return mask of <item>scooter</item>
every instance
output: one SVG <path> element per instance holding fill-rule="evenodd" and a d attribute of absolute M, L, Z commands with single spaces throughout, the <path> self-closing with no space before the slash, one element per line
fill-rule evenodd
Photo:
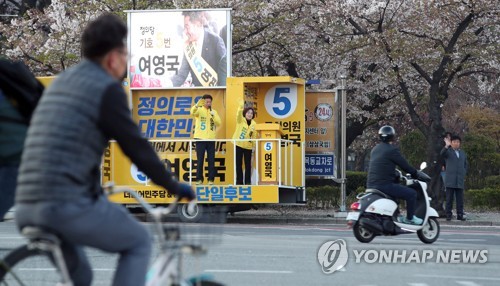
<path fill-rule="evenodd" d="M 423 220 L 422 225 L 406 224 L 399 221 L 398 218 L 400 214 L 397 200 L 382 192 L 376 189 L 367 189 L 362 193 L 357 196 L 358 201 L 351 205 L 351 209 L 346 218 L 348 226 L 352 228 L 354 235 L 358 241 L 365 243 L 369 243 L 377 236 L 384 235 L 388 236 L 393 235 L 416 233 L 421 241 L 428 244 L 435 242 L 439 238 L 440 226 L 437 219 L 439 216 L 436 210 L 430 206 L 430 198 L 427 193 L 427 184 L 431 179 L 429 176 L 421 171 L 428 166 L 424 161 L 420 166 L 417 179 L 411 178 L 410 174 L 403 176 L 400 170 L 396 170 L 399 174 L 399 181 L 417 192 L 417 201 L 415 215 Z"/>

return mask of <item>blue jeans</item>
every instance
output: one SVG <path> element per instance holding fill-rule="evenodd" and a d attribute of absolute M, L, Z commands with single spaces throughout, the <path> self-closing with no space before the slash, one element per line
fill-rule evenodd
<path fill-rule="evenodd" d="M 0 221 L 2 221 L 5 215 L 14 204 L 15 192 L 19 165 L 0 165 Z"/>
<path fill-rule="evenodd" d="M 404 199 L 406 202 L 407 214 L 407 218 L 411 220 L 415 214 L 417 193 L 412 189 L 399 184 L 390 184 L 373 187 L 394 198 Z"/>
<path fill-rule="evenodd" d="M 41 226 L 51 229 L 60 235 L 63 241 L 62 247 L 64 255 L 70 274 L 75 286 L 90 286 L 92 281 L 92 269 L 82 246 L 88 246 L 120 255 L 114 277 L 112 286 L 139 286 L 144 285 L 151 252 L 151 237 L 148 230 L 139 222 L 122 206 L 109 202 L 106 197 L 102 196 L 96 198 L 86 197 L 73 201 L 62 201 L 58 202 L 52 201 L 33 203 L 16 203 L 16 221 L 20 228 L 27 225 Z"/>

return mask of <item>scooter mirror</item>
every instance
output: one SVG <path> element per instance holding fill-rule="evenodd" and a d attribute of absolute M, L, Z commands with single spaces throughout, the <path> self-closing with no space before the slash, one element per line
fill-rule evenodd
<path fill-rule="evenodd" d="M 427 166 L 427 163 L 426 162 L 422 162 L 420 165 L 420 170 L 424 170 Z"/>

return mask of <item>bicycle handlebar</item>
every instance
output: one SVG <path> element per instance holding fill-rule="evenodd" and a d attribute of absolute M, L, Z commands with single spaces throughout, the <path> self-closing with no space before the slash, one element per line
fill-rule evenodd
<path fill-rule="evenodd" d="M 177 196 L 173 203 L 169 204 L 169 206 L 165 208 L 166 207 L 158 207 L 154 208 L 147 202 L 134 190 L 130 188 L 124 187 L 115 187 L 114 183 L 108 182 L 103 187 L 104 191 L 108 196 L 111 195 L 121 193 L 127 193 L 131 195 L 141 206 L 146 212 L 152 215 L 155 219 L 159 219 L 163 216 L 167 215 L 173 212 L 181 200 Z M 192 213 L 196 204 L 195 199 L 188 203 L 188 213 Z"/>

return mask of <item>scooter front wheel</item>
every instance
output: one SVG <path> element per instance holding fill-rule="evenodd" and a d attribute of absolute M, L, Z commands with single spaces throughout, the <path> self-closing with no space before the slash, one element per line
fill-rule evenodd
<path fill-rule="evenodd" d="M 421 241 L 427 244 L 430 244 L 434 242 L 438 239 L 440 231 L 440 226 L 438 220 L 434 217 L 430 217 L 427 222 L 422 229 L 418 230 L 417 233 L 418 236 Z"/>
<path fill-rule="evenodd" d="M 353 227 L 353 232 L 356 239 L 360 242 L 364 243 L 368 243 L 372 241 L 375 237 L 375 233 L 367 229 L 360 225 L 359 221 L 356 221 L 356 222 Z"/>

